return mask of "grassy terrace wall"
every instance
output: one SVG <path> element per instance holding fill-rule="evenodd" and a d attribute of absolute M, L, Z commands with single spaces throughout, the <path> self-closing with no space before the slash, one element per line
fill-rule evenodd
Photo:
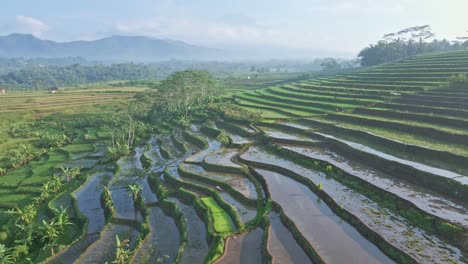
<path fill-rule="evenodd" d="M 324 137 L 323 140 L 334 149 L 352 156 L 358 161 L 368 163 L 382 171 L 390 174 L 417 185 L 422 186 L 440 193 L 449 197 L 452 197 L 465 203 L 468 202 L 468 186 L 461 183 L 455 180 L 436 175 L 431 173 L 419 170 L 411 166 L 382 158 L 380 156 L 361 151 L 351 147 L 339 141 Z"/>
<path fill-rule="evenodd" d="M 409 111 L 427 114 L 435 114 L 451 116 L 451 117 L 468 118 L 468 111 L 466 111 L 458 109 L 439 108 L 427 106 L 411 105 L 391 103 L 379 103 L 374 106 L 377 107 L 382 108 L 393 109 L 399 111 Z"/>
<path fill-rule="evenodd" d="M 185 139 L 186 140 L 190 143 L 196 146 L 201 149 L 204 149 L 208 147 L 208 142 L 204 139 L 197 135 L 193 135 L 193 134 L 186 131 L 183 131 L 183 135 Z"/>
<path fill-rule="evenodd" d="M 171 139 L 175 147 L 183 153 L 184 153 L 188 151 L 187 147 L 183 142 L 178 139 L 174 133 L 171 134 Z"/>
<path fill-rule="evenodd" d="M 353 112 L 354 114 L 358 114 L 374 116 L 393 118 L 398 119 L 413 120 L 421 122 L 431 123 L 438 124 L 443 126 L 447 126 L 465 129 L 468 129 L 468 121 L 461 119 L 457 119 L 445 117 L 429 115 L 421 114 L 408 113 L 402 112 L 390 111 L 382 109 L 357 108 Z"/>
<path fill-rule="evenodd" d="M 252 136 L 252 134 L 246 130 L 233 124 L 222 121 L 216 121 L 216 123 L 217 127 L 230 131 L 243 137 L 247 137 Z"/>
<path fill-rule="evenodd" d="M 152 160 L 146 156 L 146 155 L 144 151 L 140 157 L 140 161 L 144 169 L 146 170 L 150 168 L 152 164 Z"/>
<path fill-rule="evenodd" d="M 450 152 L 437 150 L 419 146 L 407 144 L 389 139 L 364 131 L 342 127 L 308 119 L 301 119 L 302 123 L 318 127 L 322 127 L 325 131 L 329 131 L 333 134 L 348 136 L 365 139 L 366 143 L 377 146 L 381 146 L 391 150 L 396 153 L 400 153 L 408 155 L 412 157 L 419 157 L 423 160 L 442 160 L 451 167 L 458 168 L 468 169 L 468 157 L 455 154 Z M 306 133 L 306 135 L 311 135 L 311 133 Z"/>
<path fill-rule="evenodd" d="M 217 192 L 200 185 L 192 183 L 179 180 L 172 176 L 167 169 L 164 173 L 166 181 L 170 184 L 176 188 L 182 188 L 182 187 L 196 191 L 204 193 L 214 198 L 217 203 L 228 213 L 235 225 L 238 230 L 243 230 L 244 226 L 240 218 L 237 214 L 235 209 L 231 205 L 227 204 Z"/>
<path fill-rule="evenodd" d="M 385 121 L 368 118 L 347 115 L 329 114 L 327 118 L 334 120 L 349 122 L 360 125 L 377 127 L 407 133 L 419 135 L 427 138 L 431 138 L 437 140 L 454 144 L 458 144 L 461 142 L 468 142 L 468 134 L 460 134 L 443 131 L 430 127 L 424 127 L 409 125 L 403 123 L 390 121 Z"/>
<path fill-rule="evenodd" d="M 164 145 L 162 140 L 158 138 L 157 141 L 158 147 L 159 145 L 159 149 L 161 156 L 165 159 L 170 159 L 171 157 L 170 151 L 166 149 Z"/>
<path fill-rule="evenodd" d="M 246 205 L 256 207 L 257 205 L 257 201 L 248 198 L 243 195 L 229 184 L 225 182 L 211 178 L 205 177 L 192 172 L 186 171 L 185 171 L 181 165 L 178 170 L 181 176 L 184 177 L 196 179 L 198 181 L 206 183 L 210 185 L 219 186 L 223 188 L 223 189 L 227 191 L 235 198 L 242 203 Z"/>

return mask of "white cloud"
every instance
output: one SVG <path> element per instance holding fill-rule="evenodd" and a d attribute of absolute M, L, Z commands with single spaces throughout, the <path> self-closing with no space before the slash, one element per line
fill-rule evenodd
<path fill-rule="evenodd" d="M 145 20 L 122 23 L 118 23 L 115 27 L 113 31 L 119 34 L 136 35 L 146 35 L 148 36 L 179 39 L 202 44 L 211 43 L 215 44 L 230 43 L 257 44 L 270 41 L 280 37 L 280 32 L 266 26 L 261 26 L 254 23 L 234 23 L 220 20 L 216 21 L 202 21 L 195 19 L 181 18 L 183 17 L 171 18 L 165 17 L 163 18 L 149 18 Z"/>
<path fill-rule="evenodd" d="M 50 27 L 46 24 L 40 20 L 32 17 L 24 16 L 17 16 L 16 19 L 16 31 L 22 33 L 29 33 L 34 35 L 38 37 L 42 35 L 42 34 L 50 29 Z"/>

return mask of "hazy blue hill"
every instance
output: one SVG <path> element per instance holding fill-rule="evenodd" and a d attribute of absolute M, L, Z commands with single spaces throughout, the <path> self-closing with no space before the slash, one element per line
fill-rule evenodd
<path fill-rule="evenodd" d="M 31 35 L 23 34 L 12 34 L 0 37 L 0 57 L 23 57 L 27 58 L 36 57 L 48 58 L 71 57 L 81 57 L 92 60 L 106 60 L 119 61 L 123 60 L 144 61 L 157 61 L 171 59 L 209 59 L 218 58 L 224 54 L 219 50 L 196 46 L 179 41 L 135 36 L 114 36 L 92 41 L 75 41 L 63 43 L 39 39 Z"/>

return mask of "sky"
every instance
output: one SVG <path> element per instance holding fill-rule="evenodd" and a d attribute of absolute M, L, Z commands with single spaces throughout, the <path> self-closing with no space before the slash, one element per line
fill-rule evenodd
<path fill-rule="evenodd" d="M 272 50 L 302 54 L 308 53 L 317 56 L 354 56 L 364 47 L 379 40 L 384 34 L 394 32 L 407 27 L 428 24 L 432 26 L 437 38 L 447 38 L 451 40 L 458 36 L 468 36 L 468 0 L 295 0 L 238 0 L 234 1 L 210 0 L 43 0 L 22 0 L 8 1 L 4 0 L 0 12 L 0 35 L 6 35 L 14 32 L 32 34 L 40 38 L 57 41 L 92 40 L 114 35 L 138 35 L 179 40 L 197 45 L 230 50 Z"/>

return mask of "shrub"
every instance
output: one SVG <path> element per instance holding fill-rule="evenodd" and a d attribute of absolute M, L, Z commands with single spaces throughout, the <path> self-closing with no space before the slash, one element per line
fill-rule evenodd
<path fill-rule="evenodd" d="M 468 91 L 468 74 L 459 74 L 448 78 L 447 80 L 448 82 L 447 86 L 450 88 L 459 89 L 467 89 Z"/>
<path fill-rule="evenodd" d="M 229 146 L 231 142 L 231 140 L 229 136 L 224 130 L 220 130 L 220 132 L 218 136 L 216 137 L 216 141 L 217 140 L 225 147 Z"/>

